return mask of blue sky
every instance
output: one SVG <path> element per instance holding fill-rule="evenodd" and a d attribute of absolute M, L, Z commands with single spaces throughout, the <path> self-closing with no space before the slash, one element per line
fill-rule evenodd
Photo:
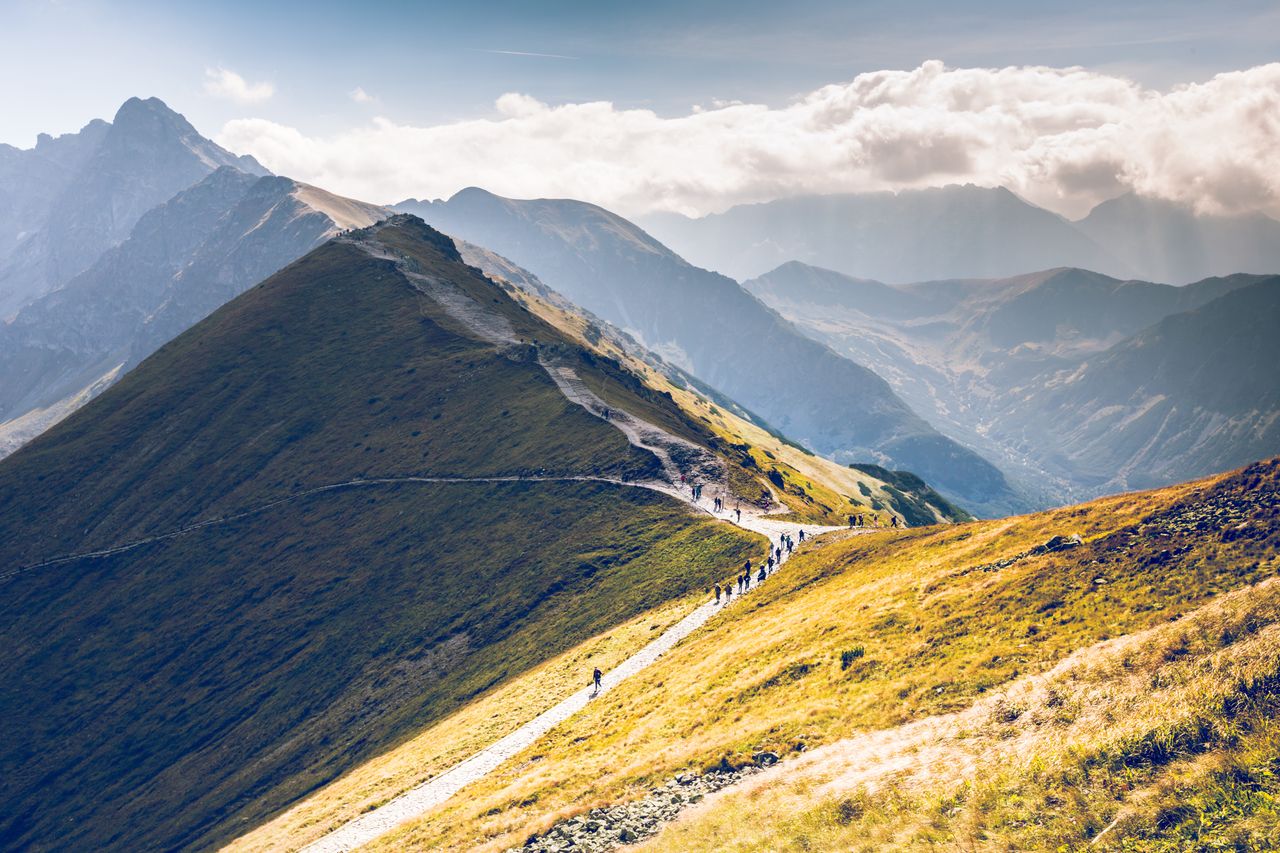
<path fill-rule="evenodd" d="M 153 2 L 146 0 L 0 0 L 0 141 L 29 148 L 38 132 L 72 132 L 94 117 L 109 118 L 128 96 L 159 96 L 203 132 L 238 153 L 251 153 L 274 171 L 364 200 L 388 203 L 410 196 L 443 197 L 473 183 L 510 196 L 577 196 L 633 216 L 660 209 L 699 215 L 742 203 L 801 193 L 906 189 L 962 182 L 1004 186 L 1066 216 L 1081 216 L 1096 202 L 1130 190 L 1220 212 L 1280 213 L 1280 112 L 1280 2 L 943 2 L 758 2 L 360 2 Z"/>
<path fill-rule="evenodd" d="M 497 96 L 515 90 L 551 104 L 600 100 L 674 115 L 721 99 L 778 105 L 800 93 L 871 70 L 912 68 L 931 58 L 952 66 L 1081 65 L 1160 87 L 1280 59 L 1280 22 L 1275 3 L 779 2 L 409 2 L 106 2 L 102 0 L 4 0 L 0 45 L 0 140 L 27 148 L 38 131 L 67 132 L 93 117 L 107 117 L 128 95 L 159 95 L 209 134 L 233 117 L 260 116 L 314 133 L 330 133 L 379 113 L 407 123 L 434 123 L 492 114 Z M 217 100 L 204 91 L 205 69 L 226 66 L 251 81 L 270 81 L 276 93 L 269 101 L 248 106 Z M 377 100 L 358 104 L 347 95 L 358 86 Z"/>

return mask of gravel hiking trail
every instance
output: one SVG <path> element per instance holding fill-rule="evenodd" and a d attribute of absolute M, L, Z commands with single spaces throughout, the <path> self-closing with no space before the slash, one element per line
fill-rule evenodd
<path fill-rule="evenodd" d="M 303 847 L 304 853 L 340 853 L 356 849 L 407 822 L 419 818 L 466 786 L 483 778 L 512 757 L 533 744 L 546 733 L 583 709 L 596 695 L 601 695 L 643 670 L 723 609 L 737 606 L 741 599 L 758 594 L 760 587 L 769 584 L 774 575 L 770 574 L 765 581 L 753 583 L 749 590 L 736 596 L 727 604 L 710 601 L 698 606 L 684 618 L 605 675 L 598 693 L 590 686 L 586 686 L 497 741 L 425 782 Z M 807 526 L 767 517 L 754 508 L 751 512 L 743 511 L 741 521 L 736 521 L 733 512 L 716 515 L 720 519 L 766 536 L 775 544 L 783 532 L 798 538 L 801 528 L 808 535 L 843 529 L 838 527 Z M 693 502 L 687 490 L 634 483 L 629 485 L 657 489 L 695 506 L 701 511 L 712 512 L 705 506 Z M 784 549 L 783 561 L 789 556 Z"/>

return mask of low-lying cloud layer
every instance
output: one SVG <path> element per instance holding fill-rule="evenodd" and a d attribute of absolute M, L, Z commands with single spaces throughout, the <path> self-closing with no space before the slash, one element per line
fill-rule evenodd
<path fill-rule="evenodd" d="M 233 150 L 252 154 L 275 171 L 355 197 L 387 203 L 409 196 L 445 197 L 470 184 L 513 197 L 560 196 L 582 198 L 631 215 L 658 209 L 704 214 L 741 203 L 799 194 L 895 189 L 968 182 L 1008 187 L 1026 198 L 1072 217 L 1125 190 L 1194 204 L 1202 212 L 1280 211 L 1280 62 L 1216 76 L 1206 82 L 1156 92 L 1123 78 L 1077 68 L 952 69 L 932 60 L 913 70 L 873 72 L 816 90 L 783 107 L 736 103 L 718 104 L 673 118 L 603 102 L 550 106 L 515 92 L 498 98 L 495 118 L 424 127 L 405 126 L 384 118 L 329 138 L 308 137 L 296 129 L 261 119 L 238 119 L 226 125 L 217 141 Z"/>

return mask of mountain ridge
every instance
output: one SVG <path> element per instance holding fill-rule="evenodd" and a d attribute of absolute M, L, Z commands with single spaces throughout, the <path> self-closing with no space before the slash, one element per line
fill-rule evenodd
<path fill-rule="evenodd" d="M 935 432 L 891 392 L 880 376 L 808 339 L 730 279 L 690 265 L 638 227 L 597 206 L 569 200 L 512 201 L 472 187 L 447 202 L 403 204 L 398 208 L 421 216 L 445 232 L 496 251 L 533 273 L 577 304 L 619 326 L 657 354 L 766 418 L 787 436 L 841 461 L 873 461 L 911 470 L 970 509 L 1008 507 L 1019 502 L 997 469 L 981 457 Z"/>
<path fill-rule="evenodd" d="M 231 166 L 223 166 L 143 215 L 124 242 L 106 251 L 90 268 L 59 289 L 30 303 L 0 329 L 0 354 L 12 368 L 0 380 L 0 455 L 11 451 L 91 394 L 101 389 L 172 338 L 228 300 L 347 227 L 370 224 L 386 215 L 385 209 L 341 198 L 287 178 L 249 174 Z"/>
<path fill-rule="evenodd" d="M 665 397 L 636 397 L 619 369 L 587 354 L 460 260 L 451 240 L 418 223 L 397 219 L 374 232 L 391 257 L 369 251 L 358 234 L 331 240 L 242 294 L 157 350 L 113 387 L 0 463 L 0 563 L 39 567 L 3 578 L 9 608 L 0 629 L 14 655 L 0 682 L 0 716 L 28 735 L 0 746 L 0 843 L 26 849 L 212 848 L 401 737 L 542 661 L 646 612 L 686 601 L 749 556 L 759 560 L 763 543 L 653 490 L 571 478 L 576 474 L 632 480 L 660 475 L 660 460 L 561 391 L 538 359 L 555 357 L 609 392 L 619 410 L 663 407 L 670 418 L 684 418 Z M 466 304 L 508 323 L 517 342 L 497 346 L 469 324 Z"/>

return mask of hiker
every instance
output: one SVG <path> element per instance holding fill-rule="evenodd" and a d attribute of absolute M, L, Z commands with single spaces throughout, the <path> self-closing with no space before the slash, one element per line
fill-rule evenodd
<path fill-rule="evenodd" d="M 782 557 L 782 549 L 780 545 L 776 550 L 776 561 L 780 564 Z"/>
<path fill-rule="evenodd" d="M 786 548 L 788 555 L 792 552 L 793 548 L 793 542 L 791 538 L 787 536 Z"/>
<path fill-rule="evenodd" d="M 737 516 L 736 520 L 740 523 L 741 519 L 741 511 L 740 507 L 735 509 Z"/>
<path fill-rule="evenodd" d="M 800 529 L 798 535 L 799 540 L 802 544 L 805 539 L 805 533 L 803 529 Z"/>
<path fill-rule="evenodd" d="M 744 564 L 744 572 L 750 573 L 752 565 L 750 559 L 747 559 Z"/>
<path fill-rule="evenodd" d="M 855 525 L 855 515 L 848 515 L 848 526 L 851 530 Z"/>
<path fill-rule="evenodd" d="M 761 567 L 757 580 L 758 582 L 762 582 L 766 579 L 767 575 L 765 567 Z"/>
<path fill-rule="evenodd" d="M 744 591 L 750 590 L 751 576 L 750 571 L 744 575 Z"/>
<path fill-rule="evenodd" d="M 720 603 L 721 595 L 721 588 L 719 584 L 714 585 L 714 591 L 715 603 L 718 604 Z"/>
<path fill-rule="evenodd" d="M 602 682 L 602 673 L 599 667 L 595 668 L 593 673 L 594 693 L 598 694 L 600 690 Z"/>
<path fill-rule="evenodd" d="M 895 515 L 891 517 L 891 526 L 896 529 L 900 526 L 900 522 L 899 517 Z"/>
<path fill-rule="evenodd" d="M 724 587 L 725 603 L 726 607 L 730 601 L 732 594 L 732 587 L 727 584 Z"/>
<path fill-rule="evenodd" d="M 767 569 L 772 570 L 775 564 L 774 559 L 771 555 L 767 560 L 766 565 Z"/>

